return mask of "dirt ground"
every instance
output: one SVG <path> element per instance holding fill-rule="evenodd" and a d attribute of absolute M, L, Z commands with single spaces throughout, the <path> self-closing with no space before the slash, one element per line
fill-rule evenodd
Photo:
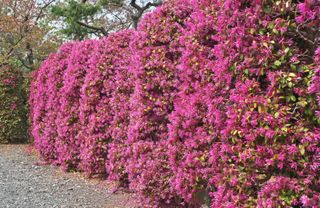
<path fill-rule="evenodd" d="M 0 145 L 0 208 L 7 208 L 74 208 L 125 208 L 136 207 L 134 201 L 134 195 L 126 193 L 113 193 L 114 185 L 109 182 L 96 179 L 85 179 L 81 173 L 64 173 L 57 167 L 48 165 L 44 165 L 38 161 L 38 157 L 30 149 L 27 145 Z"/>

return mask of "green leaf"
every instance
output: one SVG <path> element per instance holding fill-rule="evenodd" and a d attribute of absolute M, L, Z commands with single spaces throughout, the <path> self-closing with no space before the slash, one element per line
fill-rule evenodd
<path fill-rule="evenodd" d="M 296 101 L 296 97 L 293 95 L 290 96 L 291 101 L 295 102 Z"/>
<path fill-rule="evenodd" d="M 304 155 L 305 153 L 305 147 L 304 146 L 300 144 L 298 147 L 299 147 L 299 151 L 301 155 Z"/>
<path fill-rule="evenodd" d="M 274 65 L 278 67 L 281 66 L 282 62 L 281 64 L 281 61 L 277 60 L 274 62 Z"/>
<path fill-rule="evenodd" d="M 283 51 L 287 54 L 290 50 L 290 48 L 287 48 Z"/>
<path fill-rule="evenodd" d="M 264 35 L 266 31 L 264 28 L 263 28 L 259 30 L 259 34 L 262 35 Z"/>
<path fill-rule="evenodd" d="M 297 102 L 297 105 L 302 106 L 300 107 L 305 107 L 308 103 L 305 101 L 301 101 Z"/>

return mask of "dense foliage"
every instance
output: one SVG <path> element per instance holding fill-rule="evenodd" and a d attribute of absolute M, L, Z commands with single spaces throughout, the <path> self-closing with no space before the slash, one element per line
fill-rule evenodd
<path fill-rule="evenodd" d="M 56 23 L 62 23 L 60 24 L 56 24 L 55 30 L 66 38 L 74 40 L 81 40 L 94 37 L 104 37 L 110 34 L 110 33 L 131 28 L 136 28 L 140 20 L 145 13 L 162 4 L 162 0 L 93 0 L 54 0 L 55 4 L 50 8 L 51 12 L 56 19 Z"/>
<path fill-rule="evenodd" d="M 26 142 L 27 137 L 27 133 L 26 98 L 25 92 L 23 88 L 24 78 L 22 72 L 8 65 L 0 67 L 0 143 L 5 143 Z"/>
<path fill-rule="evenodd" d="M 41 68 L 34 73 L 30 97 L 32 130 L 36 146 L 43 158 L 52 163 L 60 164 L 66 169 L 77 169 L 90 175 L 103 174 L 138 192 L 142 198 L 145 207 L 197 207 L 205 203 L 215 207 L 318 207 L 320 199 L 320 111 L 320 36 L 318 30 L 320 26 L 320 5 L 315 1 L 296 2 L 292 1 L 175 0 L 168 2 L 143 19 L 137 31 L 126 30 L 99 40 L 69 43 L 47 59 Z"/>
<path fill-rule="evenodd" d="M 53 0 L 0 0 L 0 64 L 10 64 L 22 70 L 29 71 L 39 67 L 44 59 L 60 45 L 61 41 L 55 36 L 51 34 L 51 27 L 48 22 L 52 18 L 48 16 L 47 8 L 55 1 Z"/>

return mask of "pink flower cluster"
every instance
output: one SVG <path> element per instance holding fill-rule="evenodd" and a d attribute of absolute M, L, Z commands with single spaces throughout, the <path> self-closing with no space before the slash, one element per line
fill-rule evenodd
<path fill-rule="evenodd" d="M 305 0 L 297 5 L 298 10 L 300 14 L 296 17 L 296 21 L 299 23 L 303 23 L 307 22 L 313 24 L 319 24 L 320 20 L 320 4 L 318 0 Z"/>
<path fill-rule="evenodd" d="M 213 207 L 288 207 L 292 206 L 318 207 L 320 199 L 320 114 L 320 49 L 306 48 L 296 29 L 316 28 L 320 27 L 318 5 L 306 6 L 309 1 L 300 4 L 279 1 L 241 0 L 175 0 L 166 3 L 144 17 L 137 31 L 127 30 L 116 33 L 100 40 L 92 40 L 64 44 L 57 53 L 51 55 L 35 73 L 31 88 L 30 106 L 33 134 L 37 148 L 45 160 L 60 165 L 67 170 L 73 169 L 82 171 L 89 175 L 102 174 L 136 191 L 143 198 L 143 207 L 198 207 L 206 203 Z"/>
<path fill-rule="evenodd" d="M 315 52 L 315 58 L 314 58 L 316 66 L 314 72 L 313 78 L 312 79 L 312 83 L 310 87 L 310 91 L 311 93 L 315 93 L 317 96 L 318 104 L 320 107 L 320 46 Z M 320 118 L 320 109 L 317 110 L 319 111 L 316 111 L 317 116 Z"/>

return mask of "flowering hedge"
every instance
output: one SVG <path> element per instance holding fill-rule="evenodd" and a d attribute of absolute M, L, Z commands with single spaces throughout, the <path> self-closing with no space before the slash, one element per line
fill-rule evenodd
<path fill-rule="evenodd" d="M 31 118 L 31 130 L 35 145 L 44 159 L 50 162 L 57 160 L 57 148 L 56 141 L 58 134 L 56 121 L 58 113 L 59 113 L 58 108 L 60 105 L 60 95 L 63 84 L 63 76 L 67 66 L 67 60 L 70 55 L 72 44 L 66 44 L 60 48 L 58 52 L 49 56 L 39 69 L 33 72 L 31 80 L 29 101 L 30 107 L 29 111 Z"/>
<path fill-rule="evenodd" d="M 245 206 L 272 207 L 279 205 L 288 206 L 306 204 L 315 206 L 319 199 L 319 177 L 317 173 L 319 169 L 319 120 L 315 116 L 315 110 L 319 108 L 314 95 L 308 90 L 314 71 L 313 63 L 301 59 L 303 52 L 298 41 L 288 37 L 296 25 L 285 20 L 293 8 L 283 4 L 265 4 L 263 9 L 270 8 L 270 12 L 263 11 L 258 3 L 218 1 L 204 9 L 197 9 L 181 38 L 184 46 L 180 68 L 182 74 L 179 85 L 181 89 L 175 103 L 175 110 L 170 116 L 170 162 L 176 173 L 173 182 L 180 194 L 188 201 L 204 189 L 212 199 L 211 203 L 213 207 L 241 207 Z M 281 18 L 270 18 L 279 10 L 283 13 Z M 208 11 L 217 11 L 217 18 L 213 17 Z M 207 33 L 212 39 L 205 43 Z M 313 83 L 318 82 L 314 76 Z"/>
<path fill-rule="evenodd" d="M 134 32 L 129 30 L 112 35 L 96 43 L 92 53 L 91 66 L 85 76 L 83 85 L 81 89 L 80 110 L 80 120 L 82 127 L 80 132 L 82 144 L 80 157 L 81 169 L 89 175 L 100 173 L 105 173 L 107 168 L 110 178 L 120 180 L 126 181 L 123 162 L 124 164 L 125 153 L 123 152 L 126 138 L 126 129 L 128 125 L 129 117 L 128 113 L 130 93 L 132 93 L 133 85 L 130 74 L 128 72 L 129 58 L 131 55 L 129 48 L 129 44 Z"/>
<path fill-rule="evenodd" d="M 172 203 L 176 205 L 181 203 L 181 199 L 170 185 L 170 179 L 173 175 L 169 162 L 167 147 L 169 116 L 173 109 L 173 100 L 177 93 L 175 70 L 179 62 L 180 55 L 179 46 L 179 38 L 182 34 L 182 26 L 192 10 L 189 5 L 185 5 L 178 1 L 163 6 L 151 14 L 146 16 L 138 29 L 140 32 L 135 38 L 132 44 L 133 53 L 130 69 L 134 77 L 135 85 L 131 100 L 130 122 L 128 132 L 128 143 L 130 144 L 131 156 L 128 160 L 126 168 L 129 174 L 130 186 L 141 194 L 147 196 L 145 203 L 151 206 L 167 206 Z"/>
<path fill-rule="evenodd" d="M 5 143 L 26 142 L 27 138 L 27 129 L 26 102 L 26 97 L 25 92 L 23 88 L 24 80 L 23 74 L 21 70 L 18 70 L 8 65 L 0 66 L 0 143 Z"/>
<path fill-rule="evenodd" d="M 319 175 L 320 155 L 320 39 L 318 29 L 320 25 L 320 5 L 315 0 L 298 3 L 291 1 L 174 0 L 166 3 L 144 17 L 137 31 L 127 30 L 112 34 L 106 38 L 66 44 L 56 54 L 52 54 L 39 70 L 34 73 L 30 97 L 32 130 L 36 146 L 43 158 L 52 163 L 60 164 L 66 169 L 76 169 L 89 175 L 102 174 L 136 191 L 143 198 L 143 207 L 197 207 L 205 203 L 213 207 L 318 207 L 320 199 Z"/>

